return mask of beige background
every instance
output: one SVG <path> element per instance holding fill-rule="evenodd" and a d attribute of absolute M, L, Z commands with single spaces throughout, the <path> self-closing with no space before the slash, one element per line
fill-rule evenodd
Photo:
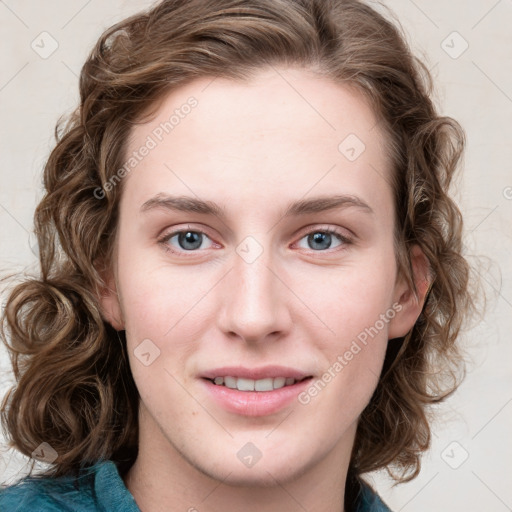
<path fill-rule="evenodd" d="M 512 109 L 512 0 L 446 1 L 438 0 L 388 0 L 384 3 L 393 9 L 402 23 L 414 48 L 427 62 L 437 81 L 437 101 L 443 113 L 456 117 L 466 129 L 468 141 L 464 174 L 458 185 L 457 199 L 466 218 L 466 246 L 469 254 L 490 257 L 492 262 L 479 270 L 490 301 L 483 320 L 477 322 L 465 338 L 471 359 L 468 377 L 457 393 L 441 408 L 431 450 L 425 457 L 421 474 L 414 481 L 391 489 L 389 480 L 382 474 L 374 476 L 378 491 L 394 511 L 423 512 L 434 510 L 504 512 L 512 509 L 511 467 L 512 453 L 512 346 L 511 341 L 512 313 L 512 145 L 510 140 Z M 113 0 L 107 3 L 96 0 L 56 0 L 46 2 L 0 0 L 0 141 L 1 147 L 0 184 L 0 266 L 1 270 L 32 271 L 36 260 L 31 250 L 30 232 L 34 207 L 41 196 L 40 179 L 43 163 L 53 143 L 53 129 L 59 115 L 70 111 L 78 99 L 77 77 L 87 53 L 104 28 L 151 3 L 143 0 Z M 23 472 L 23 460 L 0 443 L 0 482 L 10 482 Z M 11 377 L 4 372 L 0 377 L 0 395 L 5 389 Z M 5 352 L 0 349 L 0 365 L 7 366 Z"/>

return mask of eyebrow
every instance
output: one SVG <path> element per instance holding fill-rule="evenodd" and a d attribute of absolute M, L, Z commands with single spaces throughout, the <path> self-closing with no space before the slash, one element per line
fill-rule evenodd
<path fill-rule="evenodd" d="M 357 207 L 362 209 L 365 213 L 374 214 L 373 210 L 368 204 L 358 197 L 353 195 L 334 195 L 330 196 L 319 196 L 308 199 L 302 199 L 289 204 L 282 217 L 298 216 L 338 209 L 343 209 L 349 207 Z M 166 209 L 175 211 L 190 212 L 217 216 L 222 219 L 226 219 L 225 210 L 214 202 L 187 196 L 175 196 L 164 194 L 158 194 L 144 202 L 140 209 L 142 213 L 157 209 Z"/>

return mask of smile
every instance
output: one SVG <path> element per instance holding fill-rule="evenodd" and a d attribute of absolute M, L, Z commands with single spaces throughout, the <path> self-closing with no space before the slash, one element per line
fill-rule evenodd
<path fill-rule="evenodd" d="M 226 366 L 204 371 L 200 375 L 206 394 L 218 407 L 236 415 L 250 417 L 273 415 L 288 408 L 297 403 L 297 397 L 310 383 L 313 377 L 312 373 L 289 367 L 272 365 L 263 367 Z"/>
<path fill-rule="evenodd" d="M 220 376 L 210 380 L 216 385 L 219 386 L 224 386 L 231 389 L 236 389 L 240 391 L 252 391 L 263 392 L 270 391 L 293 385 L 299 381 L 291 377 L 284 377 L 264 378 L 256 380 L 247 378 L 227 376 L 223 377 Z"/>

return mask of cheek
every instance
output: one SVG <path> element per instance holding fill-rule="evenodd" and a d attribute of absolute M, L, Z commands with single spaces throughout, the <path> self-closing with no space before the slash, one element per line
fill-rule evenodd
<path fill-rule="evenodd" d="M 318 414 L 332 414 L 340 424 L 353 421 L 362 411 L 369 401 L 378 382 L 387 348 L 389 323 L 397 312 L 392 303 L 394 278 L 393 255 L 380 261 L 376 258 L 366 264 L 360 261 L 351 267 L 341 268 L 331 272 L 322 289 L 315 288 L 313 279 L 307 287 L 308 304 L 330 329 L 326 336 L 314 336 L 313 329 L 310 336 L 321 353 L 324 370 L 318 381 L 307 389 L 303 397 L 303 403 L 311 403 L 312 407 L 323 409 Z M 311 323 L 318 325 L 318 320 L 312 319 Z"/>
<path fill-rule="evenodd" d="M 327 417 L 342 430 L 357 419 L 370 400 L 377 385 L 387 349 L 389 323 L 395 313 L 395 309 L 389 307 L 389 289 L 381 283 L 378 287 L 376 280 L 354 282 L 355 289 L 345 280 L 346 287 L 342 287 L 342 293 L 323 295 L 317 294 L 315 306 L 318 310 L 324 312 L 322 318 L 333 332 L 325 336 L 315 336 L 316 347 L 321 353 L 323 372 L 305 391 L 299 399 L 300 403 L 308 407 L 312 417 Z"/>
<path fill-rule="evenodd" d="M 189 276 L 178 270 L 171 272 L 165 268 L 140 264 L 134 256 L 119 260 L 118 278 L 121 285 L 121 296 L 131 370 L 144 403 L 152 403 L 165 387 L 178 397 L 182 391 L 171 376 L 177 368 L 185 368 L 190 355 L 196 351 L 201 338 L 201 316 L 204 320 L 205 313 L 200 300 L 207 292 L 206 283 L 191 282 Z"/>
<path fill-rule="evenodd" d="M 147 336 L 152 335 L 158 338 L 169 336 L 175 328 L 182 329 L 185 324 L 190 326 L 189 317 L 195 314 L 194 307 L 208 291 L 207 281 L 196 272 L 175 266 L 174 268 L 160 262 L 152 263 L 145 257 L 133 254 L 119 260 L 119 280 L 121 284 L 123 309 L 127 327 L 134 336 Z M 181 322 L 186 318 L 188 322 Z"/>
<path fill-rule="evenodd" d="M 344 341 L 355 338 L 366 330 L 375 327 L 385 335 L 387 334 L 388 320 L 383 325 L 380 320 L 383 315 L 389 317 L 394 314 L 392 304 L 394 276 L 393 267 L 383 264 L 372 263 L 365 266 L 360 263 L 341 268 L 337 268 L 322 278 L 320 287 L 314 275 L 309 279 L 303 280 L 300 288 L 302 296 L 306 297 L 308 306 L 328 326 L 332 336 Z"/>

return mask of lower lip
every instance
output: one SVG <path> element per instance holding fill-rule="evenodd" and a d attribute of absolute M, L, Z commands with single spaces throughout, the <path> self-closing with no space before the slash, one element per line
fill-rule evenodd
<path fill-rule="evenodd" d="M 311 377 L 289 386 L 270 391 L 240 391 L 236 389 L 232 389 L 222 385 L 217 385 L 207 379 L 203 379 L 206 388 L 216 403 L 226 410 L 239 415 L 256 417 L 270 415 L 278 412 L 290 404 L 297 398 L 298 394 L 302 391 L 310 384 Z"/>

